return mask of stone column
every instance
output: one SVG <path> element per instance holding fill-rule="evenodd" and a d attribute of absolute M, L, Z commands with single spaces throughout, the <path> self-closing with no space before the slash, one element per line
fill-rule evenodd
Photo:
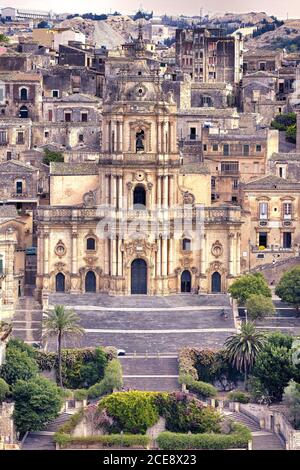
<path fill-rule="evenodd" d="M 109 274 L 110 270 L 109 269 L 109 238 L 104 238 L 103 243 L 104 241 L 104 270 L 105 274 Z"/>
<path fill-rule="evenodd" d="M 229 275 L 232 276 L 234 275 L 234 235 L 233 233 L 229 233 L 228 237 L 229 245 Z"/>
<path fill-rule="evenodd" d="M 161 124 L 159 121 L 157 124 L 157 153 L 161 153 Z"/>
<path fill-rule="evenodd" d="M 157 240 L 157 246 L 156 267 L 156 276 L 161 276 L 161 238 L 159 235 L 159 238 Z"/>
<path fill-rule="evenodd" d="M 162 238 L 162 275 L 165 276 L 168 274 L 168 267 L 167 263 L 168 259 L 168 245 L 167 240 L 166 238 Z"/>
<path fill-rule="evenodd" d="M 119 123 L 119 150 L 122 154 L 123 150 L 123 123 L 121 120 Z"/>
<path fill-rule="evenodd" d="M 72 231 L 72 274 L 77 274 L 78 267 L 77 266 L 77 259 L 78 261 L 77 255 L 78 235 L 77 231 L 73 230 Z"/>
<path fill-rule="evenodd" d="M 241 238 L 241 234 L 239 233 L 237 233 L 236 242 L 236 275 L 239 276 L 240 274 L 240 258 L 241 254 L 240 252 Z"/>
<path fill-rule="evenodd" d="M 157 208 L 161 208 L 162 198 L 162 180 L 161 176 L 158 176 L 157 179 Z"/>
<path fill-rule="evenodd" d="M 165 143 L 164 126 L 164 122 L 162 122 L 161 125 L 160 136 L 161 134 L 161 153 L 165 153 Z"/>
<path fill-rule="evenodd" d="M 128 182 L 126 186 L 127 186 L 127 210 L 131 210 L 132 208 L 132 194 L 133 184 L 130 182 Z"/>
<path fill-rule="evenodd" d="M 116 255 L 117 243 L 116 238 L 112 238 L 111 241 L 111 272 L 112 276 L 116 276 L 117 274 L 117 264 Z"/>
<path fill-rule="evenodd" d="M 206 241 L 206 236 L 205 234 L 202 236 L 201 243 L 202 248 L 201 253 L 201 273 L 202 275 L 206 275 L 206 268 L 207 270 L 206 261 L 206 245 L 207 239 Z"/>
<path fill-rule="evenodd" d="M 110 203 L 111 198 L 109 197 L 111 196 L 110 194 L 111 184 L 110 186 L 111 177 L 110 175 L 106 175 L 105 178 L 105 204 L 108 206 Z"/>
<path fill-rule="evenodd" d="M 122 276 L 123 272 L 122 259 L 122 250 L 121 252 L 122 239 L 118 238 L 117 242 L 118 258 L 117 270 L 117 274 L 118 276 Z"/>
<path fill-rule="evenodd" d="M 164 176 L 163 179 L 163 208 L 168 208 L 168 185 L 169 187 L 168 182 L 169 177 L 168 176 Z"/>
<path fill-rule="evenodd" d="M 122 176 L 119 176 L 118 181 L 118 200 L 118 205 L 119 209 L 122 209 L 123 207 L 123 180 Z"/>
<path fill-rule="evenodd" d="M 169 261 L 168 272 L 169 274 L 173 274 L 174 268 L 174 255 L 175 257 L 174 248 L 174 239 L 172 236 L 169 240 L 169 247 L 168 252 L 169 250 L 168 261 Z"/>
<path fill-rule="evenodd" d="M 174 202 L 174 176 L 169 176 L 169 204 L 170 208 L 173 208 Z"/>
<path fill-rule="evenodd" d="M 44 235 L 44 275 L 47 275 L 49 272 L 49 232 L 44 232 L 43 237 Z"/>
<path fill-rule="evenodd" d="M 117 177 L 114 175 L 112 175 L 111 178 L 111 199 L 113 208 L 116 209 L 117 207 Z"/>

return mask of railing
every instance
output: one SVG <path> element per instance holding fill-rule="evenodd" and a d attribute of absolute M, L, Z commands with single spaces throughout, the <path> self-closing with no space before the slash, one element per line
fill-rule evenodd
<path fill-rule="evenodd" d="M 279 252 L 292 252 L 296 249 L 295 248 L 291 246 L 286 248 L 278 245 L 268 245 L 264 248 L 260 248 L 262 247 L 258 245 L 251 245 L 251 251 L 254 252 L 260 253 Z"/>

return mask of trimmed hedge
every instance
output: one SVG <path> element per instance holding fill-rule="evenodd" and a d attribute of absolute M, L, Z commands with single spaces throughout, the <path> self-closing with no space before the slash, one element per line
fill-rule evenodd
<path fill-rule="evenodd" d="M 234 423 L 232 425 L 232 434 L 210 434 L 206 433 L 200 434 L 186 434 L 167 432 L 161 433 L 156 440 L 158 445 L 161 450 L 187 450 L 191 449 L 193 450 L 197 449 L 210 450 L 222 450 L 236 448 L 248 448 L 248 443 L 251 439 L 251 434 L 248 428 L 240 424 Z"/>
<path fill-rule="evenodd" d="M 66 434 L 56 433 L 54 436 L 54 441 L 60 445 L 60 446 L 65 448 L 72 445 L 87 445 L 99 444 L 103 447 L 111 447 L 115 446 L 127 448 L 129 447 L 138 446 L 143 448 L 147 448 L 152 440 L 148 436 L 144 435 L 121 434 L 103 435 L 96 436 L 78 437 L 72 437 Z"/>
<path fill-rule="evenodd" d="M 245 394 L 244 392 L 238 391 L 231 391 L 227 396 L 227 397 L 230 401 L 237 402 L 244 404 L 250 403 L 249 402 L 250 400 L 249 395 Z"/>
<path fill-rule="evenodd" d="M 194 380 L 192 376 L 187 374 L 184 374 L 179 376 L 179 383 L 182 384 L 186 384 L 189 390 L 204 398 L 215 397 L 218 393 L 216 388 L 212 385 L 208 383 L 200 381 Z"/>

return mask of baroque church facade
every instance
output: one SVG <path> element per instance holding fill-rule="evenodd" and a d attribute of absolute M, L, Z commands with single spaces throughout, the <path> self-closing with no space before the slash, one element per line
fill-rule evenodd
<path fill-rule="evenodd" d="M 36 293 L 38 297 L 54 292 L 82 293 L 87 292 L 101 292 L 116 295 L 144 294 L 153 295 L 164 295 L 183 292 L 225 292 L 233 279 L 241 272 L 241 208 L 236 205 L 211 206 L 211 177 L 203 162 L 182 157 L 178 148 L 177 133 L 177 109 L 172 92 L 163 93 L 159 76 L 147 63 L 142 42 L 137 40 L 131 61 L 117 73 L 107 77 L 106 94 L 103 101 L 102 126 L 102 145 L 97 162 L 52 163 L 50 173 L 50 206 L 39 206 L 37 213 L 38 226 L 37 275 Z"/>

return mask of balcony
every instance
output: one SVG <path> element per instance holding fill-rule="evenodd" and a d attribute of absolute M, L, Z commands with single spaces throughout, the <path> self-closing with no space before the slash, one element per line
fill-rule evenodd
<path fill-rule="evenodd" d="M 274 245 L 268 245 L 263 249 L 258 245 L 250 245 L 252 254 L 253 253 L 290 253 L 295 251 L 295 249 L 292 245 L 290 248 L 285 248 L 277 244 L 272 244 Z"/>

